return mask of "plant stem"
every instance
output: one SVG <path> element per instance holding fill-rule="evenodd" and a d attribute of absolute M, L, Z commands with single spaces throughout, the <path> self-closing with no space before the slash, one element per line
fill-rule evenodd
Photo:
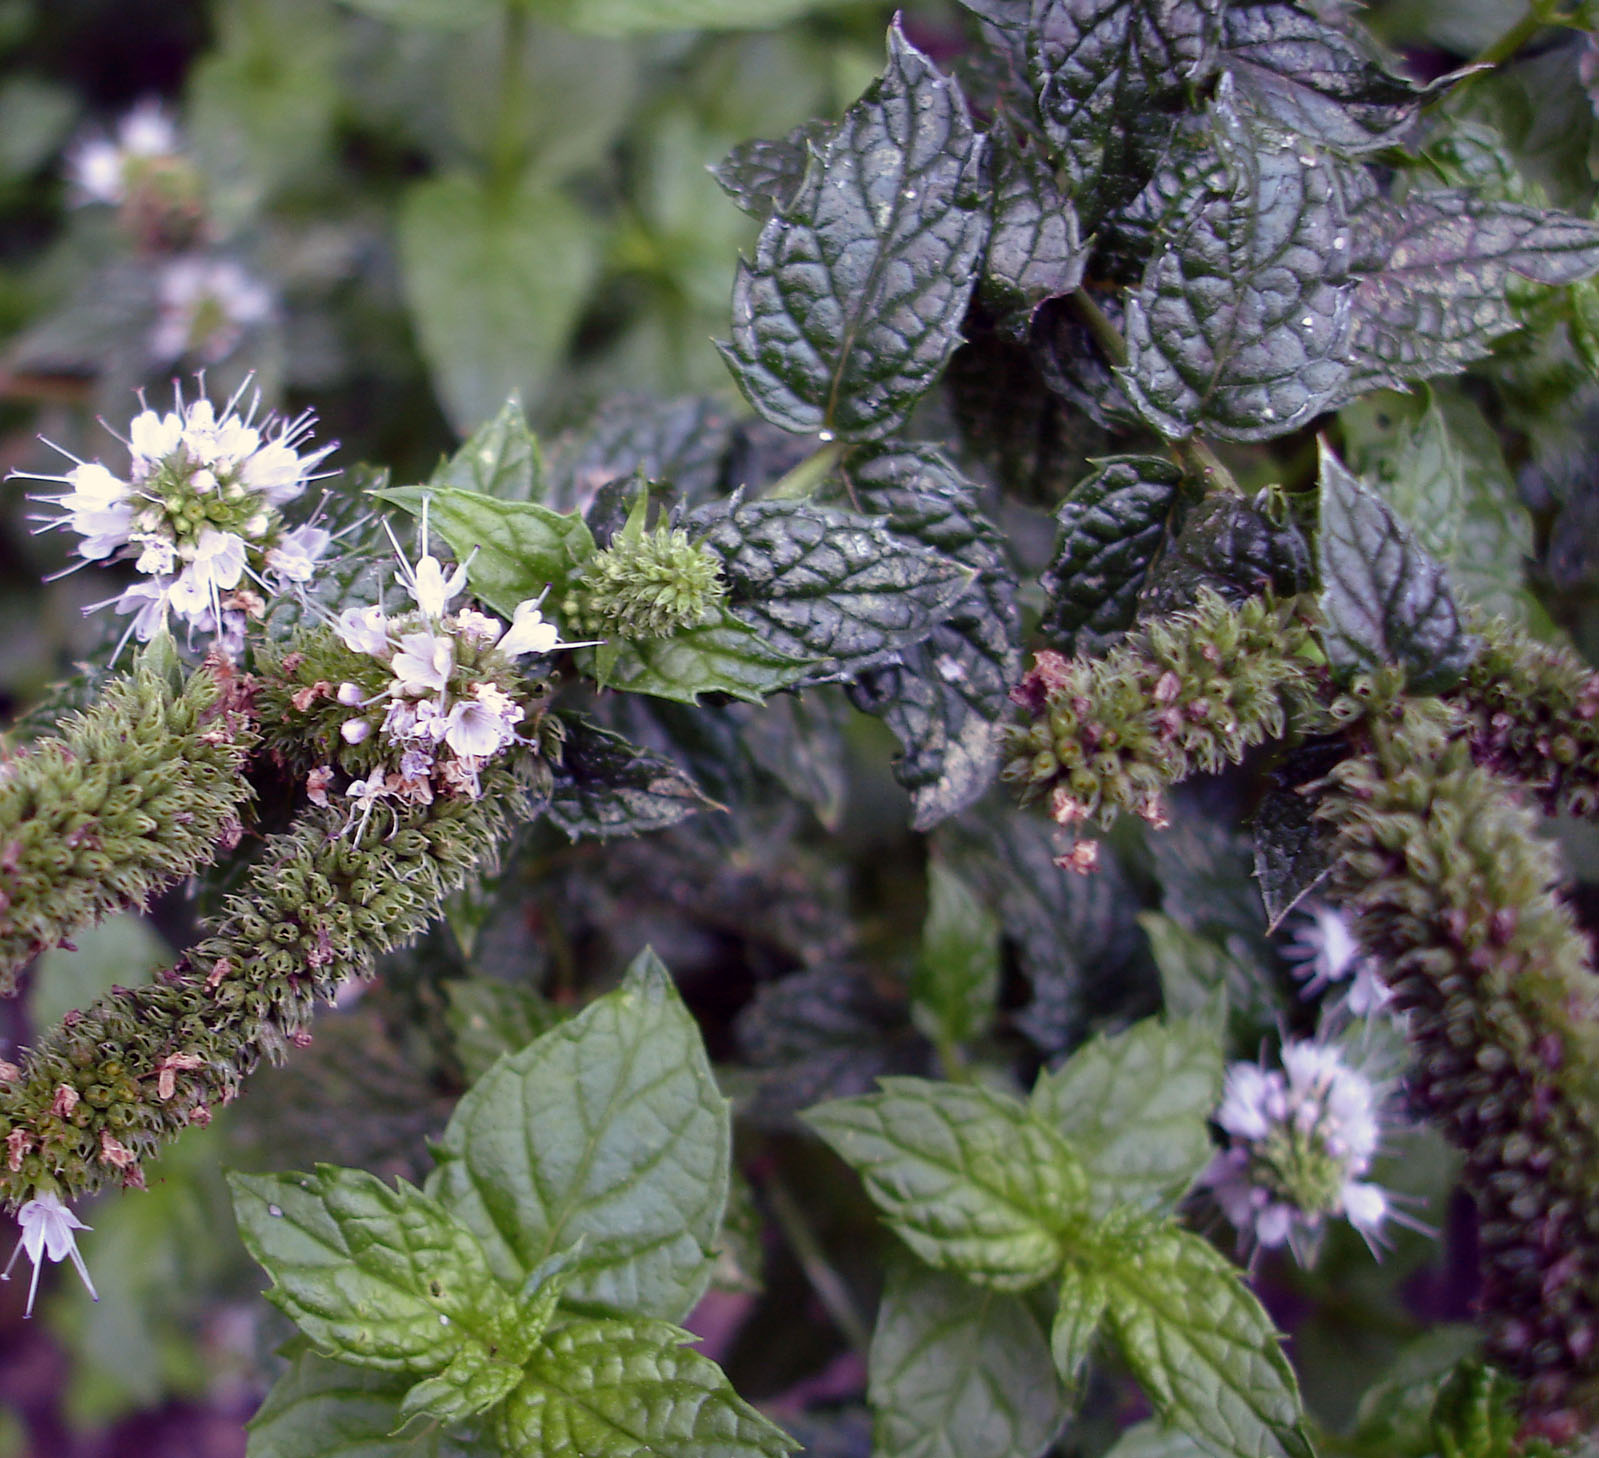
<path fill-rule="evenodd" d="M 523 166 L 525 151 L 522 122 L 522 96 L 528 20 L 525 8 L 518 0 L 509 0 L 505 7 L 495 129 L 489 157 L 489 186 L 495 196 L 504 196 L 513 190 Z"/>
<path fill-rule="evenodd" d="M 870 1347 L 870 1328 L 857 1310 L 844 1280 L 831 1263 L 798 1204 L 781 1179 L 773 1174 L 764 1186 L 773 1214 L 805 1276 L 836 1326 L 855 1351 L 864 1359 Z"/>
<path fill-rule="evenodd" d="M 1125 341 L 1116 326 L 1085 290 L 1079 289 L 1070 295 L 1069 304 L 1080 320 L 1088 329 L 1112 365 L 1121 368 L 1128 363 L 1128 351 Z"/>
<path fill-rule="evenodd" d="M 764 495 L 767 500 L 801 499 L 812 495 L 831 473 L 846 451 L 847 445 L 834 441 L 823 445 L 780 478 Z"/>
<path fill-rule="evenodd" d="M 1208 486 L 1242 496 L 1242 489 L 1230 470 L 1207 442 L 1196 436 L 1186 440 L 1172 442 L 1172 447 L 1185 472 L 1200 476 Z"/>

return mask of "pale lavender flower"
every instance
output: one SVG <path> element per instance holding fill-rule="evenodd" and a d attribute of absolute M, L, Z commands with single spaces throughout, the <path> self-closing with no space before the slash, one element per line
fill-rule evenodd
<path fill-rule="evenodd" d="M 48 1191 L 22 1204 L 17 1213 L 21 1236 L 0 1278 L 8 1281 L 19 1254 L 26 1253 L 32 1268 L 24 1317 L 31 1317 L 41 1268 L 45 1258 L 56 1263 L 69 1257 L 92 1298 L 97 1301 L 98 1296 L 81 1254 L 77 1249 L 75 1231 L 90 1229 L 52 1192 Z"/>
<path fill-rule="evenodd" d="M 187 256 L 173 259 L 164 266 L 157 281 L 157 319 L 149 338 L 150 355 L 159 362 L 171 363 L 187 355 L 205 364 L 214 364 L 231 354 L 249 329 L 267 321 L 275 310 L 271 292 L 233 260 Z"/>
<path fill-rule="evenodd" d="M 1301 921 L 1282 953 L 1297 977 L 1304 979 L 1303 994 L 1309 998 L 1330 987 L 1347 983 L 1341 994 L 1345 1005 L 1354 1016 L 1366 1016 L 1384 1007 L 1392 996 L 1379 974 L 1377 961 L 1363 952 L 1341 912 L 1322 903 L 1312 902 L 1306 906 Z"/>
<path fill-rule="evenodd" d="M 1393 1214 L 1389 1198 L 1380 1187 L 1364 1179 L 1381 1143 L 1380 1092 L 1364 1075 L 1349 1066 L 1335 1047 L 1317 1042 L 1289 1042 L 1282 1051 L 1283 1071 L 1268 1071 L 1250 1063 L 1235 1063 L 1228 1069 L 1216 1121 L 1230 1138 L 1229 1146 L 1217 1154 L 1203 1178 L 1223 1212 L 1244 1238 L 1266 1248 L 1289 1244 L 1302 1263 L 1308 1264 L 1327 1219 L 1345 1217 L 1372 1245 L 1381 1241 L 1384 1220 Z"/>
<path fill-rule="evenodd" d="M 145 100 L 128 113 L 119 123 L 114 140 L 102 134 L 86 137 L 73 146 L 66 156 L 66 172 L 79 202 L 118 205 L 127 199 L 131 170 L 152 160 L 179 156 L 180 146 L 177 128 L 157 101 Z"/>

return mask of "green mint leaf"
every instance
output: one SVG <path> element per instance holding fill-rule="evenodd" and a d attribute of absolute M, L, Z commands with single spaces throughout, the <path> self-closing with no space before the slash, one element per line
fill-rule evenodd
<path fill-rule="evenodd" d="M 1186 88 L 1207 70 L 1216 48 L 1218 0 L 1036 0 L 1028 33 L 1028 69 L 1038 100 L 1038 110 L 1068 194 L 1075 199 L 1086 226 L 1095 228 L 1102 218 L 1138 194 L 1186 107 Z"/>
<path fill-rule="evenodd" d="M 313 1174 L 229 1175 L 241 1235 L 251 1254 L 274 1278 L 269 1297 L 323 1350 L 346 1361 L 387 1371 L 429 1372 L 444 1367 L 465 1345 L 493 1357 L 515 1312 L 472 1232 L 434 1199 L 402 1181 L 393 1190 L 366 1172 L 323 1165 Z"/>
<path fill-rule="evenodd" d="M 1055 515 L 1059 528 L 1053 559 L 1041 582 L 1050 599 L 1040 627 L 1053 646 L 1065 654 L 1102 652 L 1132 624 L 1144 579 L 1165 536 L 1182 479 L 1182 471 L 1165 457 L 1119 456 L 1102 459 L 1072 490 Z"/>
<path fill-rule="evenodd" d="M 1518 1411 L 1519 1386 L 1514 1380 L 1472 1358 L 1459 1364 L 1440 1387 L 1430 1415 L 1433 1440 L 1440 1458 L 1510 1458 L 1522 1450 L 1516 1440 L 1520 1422 Z"/>
<path fill-rule="evenodd" d="M 545 814 L 574 841 L 580 838 L 642 834 L 674 824 L 706 808 L 719 808 L 673 760 L 630 743 L 626 738 L 577 715 L 563 715 L 565 732 L 560 763 L 554 767 L 554 787 Z"/>
<path fill-rule="evenodd" d="M 1034 150 L 1024 148 L 1011 128 L 1001 123 L 995 127 L 993 216 L 979 293 L 995 314 L 998 331 L 1017 342 L 1026 342 L 1038 308 L 1048 300 L 1074 292 L 1082 282 L 1091 248 L 1084 241 L 1075 205 L 1056 183 L 1054 172 Z"/>
<path fill-rule="evenodd" d="M 519 396 L 512 394 L 495 416 L 479 427 L 453 455 L 440 463 L 429 482 L 429 490 L 451 490 L 474 493 L 507 501 L 539 501 L 544 495 L 544 467 L 538 441 L 528 425 Z"/>
<path fill-rule="evenodd" d="M 1287 0 L 1257 0 L 1229 5 L 1222 15 L 1223 64 L 1233 76 L 1237 94 L 1262 115 L 1309 141 L 1348 154 L 1361 154 L 1399 143 L 1399 133 L 1415 118 L 1421 102 L 1434 88 L 1423 88 L 1392 72 L 1367 33 L 1356 27 L 1339 27 Z"/>
<path fill-rule="evenodd" d="M 1107 1324 L 1134 1374 L 1166 1422 L 1182 1428 L 1215 1458 L 1311 1458 L 1312 1451 L 1302 1431 L 1302 1415 L 1294 1374 L 1280 1348 L 1280 1336 L 1236 1269 L 1199 1236 L 1174 1227 L 1149 1225 L 1116 1241 L 1116 1257 L 1099 1268 L 1108 1291 Z"/>
<path fill-rule="evenodd" d="M 1215 160 L 1192 171 L 1136 292 L 1127 299 L 1125 325 L 1129 362 L 1117 375 L 1134 406 L 1148 423 L 1167 437 L 1184 438 L 1198 429 L 1221 439 L 1258 442 L 1295 430 L 1341 397 L 1349 375 L 1352 285 L 1347 278 L 1349 231 L 1336 179 L 1337 159 L 1294 135 L 1264 125 L 1237 106 L 1230 76 L 1223 74 L 1209 112 Z"/>
<path fill-rule="evenodd" d="M 519 1051 L 560 1021 L 565 1014 L 529 987 L 480 977 L 452 980 L 444 985 L 449 1004 L 445 1014 L 456 1054 L 470 1082 L 476 1081 L 502 1054 Z"/>
<path fill-rule="evenodd" d="M 1060 1380 L 1069 1388 L 1075 1386 L 1080 1372 L 1090 1354 L 1108 1307 L 1109 1291 L 1098 1271 L 1076 1262 L 1066 1265 L 1059 1291 L 1058 1304 L 1050 1335 L 1050 1348 L 1055 1370 Z"/>
<path fill-rule="evenodd" d="M 550 600 L 557 604 L 564 594 L 569 575 L 592 555 L 596 547 L 588 528 L 578 516 L 559 513 L 532 502 L 500 500 L 471 491 L 414 486 L 388 489 L 373 493 L 379 500 L 401 507 L 420 519 L 423 501 L 427 501 L 430 527 L 444 538 L 460 563 L 470 562 L 467 573 L 474 597 L 508 618 L 519 602 L 539 596 L 548 587 Z"/>
<path fill-rule="evenodd" d="M 1323 647 L 1336 676 L 1346 682 L 1356 674 L 1394 663 L 1403 667 L 1413 692 L 1440 693 L 1457 682 L 1475 656 L 1477 641 L 1463 629 L 1443 568 L 1421 548 L 1379 497 L 1370 492 L 1323 444 L 1321 458 L 1321 492 L 1317 555 L 1322 584 Z"/>
<path fill-rule="evenodd" d="M 1039 1075 L 1031 1096 L 1032 1111 L 1063 1135 L 1089 1176 L 1092 1210 L 1102 1216 L 1119 1204 L 1164 1212 L 1174 1206 L 1209 1161 L 1213 1151 L 1207 1120 L 1222 1090 L 1223 1050 L 1215 1034 L 1195 1021 L 1148 1018 L 1113 1036 L 1098 1035 L 1056 1070 Z"/>
<path fill-rule="evenodd" d="M 723 606 L 711 620 L 662 638 L 631 640 L 614 646 L 616 651 L 601 658 L 599 649 L 590 655 L 596 676 L 607 687 L 694 705 L 702 693 L 724 693 L 746 702 L 760 703 L 765 696 L 812 678 L 818 659 L 807 655 L 795 655 L 775 648 L 757 626 L 741 619 Z"/>
<path fill-rule="evenodd" d="M 1164 1424 L 1157 1419 L 1151 1419 L 1126 1430 L 1104 1458 L 1209 1458 L 1210 1450 L 1199 1443 L 1181 1428 Z"/>
<path fill-rule="evenodd" d="M 1524 621 L 1541 613 L 1523 585 L 1523 562 L 1534 555 L 1533 525 L 1494 430 L 1479 408 L 1456 388 L 1446 384 L 1403 395 L 1383 391 L 1348 405 L 1338 417 L 1348 469 L 1373 485 L 1403 521 L 1411 524 L 1419 545 L 1447 568 L 1452 586 L 1459 596 L 1487 613 Z"/>
<path fill-rule="evenodd" d="M 1547 285 L 1569 284 L 1599 271 L 1599 224 L 1556 212 L 1445 189 L 1412 192 L 1403 202 L 1372 201 L 1351 218 L 1352 247 L 1360 247 L 1362 275 L 1354 292 L 1352 349 L 1356 364 L 1343 399 L 1377 388 L 1450 372 L 1488 354 L 1494 340 L 1521 325 L 1508 294 L 1513 275 Z"/>
<path fill-rule="evenodd" d="M 401 1403 L 411 1381 L 407 1376 L 348 1365 L 318 1355 L 307 1341 L 299 1337 L 284 1350 L 291 1364 L 272 1386 L 248 1425 L 247 1458 L 497 1458 L 497 1449 L 456 1432 L 448 1432 L 437 1422 L 412 1423 L 402 1430 Z"/>
<path fill-rule="evenodd" d="M 492 1359 L 483 1347 L 470 1346 L 459 1349 L 442 1371 L 420 1380 L 407 1390 L 400 1404 L 399 1418 L 402 1426 L 421 1418 L 431 1418 L 449 1425 L 460 1423 L 486 1412 L 502 1401 L 521 1382 L 523 1374 L 520 1366 Z"/>
<path fill-rule="evenodd" d="M 1036 1318 L 1022 1297 L 974 1285 L 960 1277 L 929 1270 L 907 1259 L 891 1265 L 878 1313 L 868 1361 L 868 1397 L 874 1412 L 873 1452 L 880 1458 L 1037 1458 L 1059 1430 L 1069 1411 Z"/>
<path fill-rule="evenodd" d="M 350 8 L 395 25 L 454 30 L 471 29 L 494 20 L 499 15 L 497 0 L 344 0 Z"/>
<path fill-rule="evenodd" d="M 852 513 L 795 501 L 736 502 L 696 518 L 705 544 L 720 556 L 729 588 L 725 606 L 733 616 L 758 631 L 765 646 L 792 659 L 818 660 L 805 681 L 813 683 L 849 678 L 926 638 L 971 585 L 973 574 L 961 562 L 911 541 L 871 519 Z"/>
<path fill-rule="evenodd" d="M 1051 1276 L 1061 1261 L 1060 1229 L 1084 1209 L 1088 1194 L 1082 1169 L 1063 1140 L 1016 1101 L 987 1088 L 896 1077 L 882 1079 L 880 1093 L 824 1104 L 803 1117 L 863 1179 L 868 1192 L 897 1234 L 929 1265 L 954 1271 L 999 1290 L 1022 1291 Z"/>
<path fill-rule="evenodd" d="M 796 1446 L 784 1433 L 736 1395 L 716 1363 L 683 1345 L 695 1338 L 667 1323 L 639 1318 L 627 1319 L 572 1319 L 553 1331 L 529 1360 L 523 1381 L 498 1414 L 497 1428 L 505 1453 L 539 1454 L 541 1458 L 779 1458 Z"/>
<path fill-rule="evenodd" d="M 886 448 L 849 467 L 849 480 L 862 511 L 881 516 L 893 534 L 932 549 L 977 574 L 970 586 L 922 642 L 903 648 L 892 665 L 867 670 L 848 689 L 856 708 L 881 716 L 905 751 L 894 765 L 895 778 L 912 793 L 912 827 L 922 832 L 977 800 L 993 782 L 1001 759 L 997 725 L 1010 714 L 1009 689 L 1021 675 L 1015 578 L 1001 535 L 978 509 L 976 491 L 939 452 L 926 447 Z"/>
<path fill-rule="evenodd" d="M 889 66 L 824 140 L 815 140 L 803 181 L 786 208 L 762 229 L 753 265 L 741 264 L 734 290 L 732 339 L 722 351 L 743 393 L 761 416 L 795 433 L 826 432 L 844 440 L 874 440 L 894 429 L 942 372 L 957 344 L 988 222 L 979 180 L 982 147 L 959 91 L 905 40 L 896 21 L 888 35 Z"/>
<path fill-rule="evenodd" d="M 754 139 L 735 146 L 724 161 L 711 170 L 715 179 L 737 206 L 764 223 L 775 214 L 785 214 L 793 203 L 804 178 L 814 148 L 818 153 L 826 144 L 831 128 L 825 121 L 813 120 L 801 124 L 781 140 Z"/>
<path fill-rule="evenodd" d="M 1266 791 L 1251 820 L 1255 855 L 1254 872 L 1268 920 L 1268 931 L 1275 931 L 1293 908 L 1325 878 L 1333 866 L 1326 848 L 1325 827 L 1314 819 L 1315 799 L 1300 791 L 1324 776 L 1347 754 L 1347 744 L 1340 740 L 1312 740 L 1288 751 L 1270 772 Z"/>
<path fill-rule="evenodd" d="M 414 183 L 401 205 L 398 239 L 406 301 L 439 397 L 455 425 L 464 432 L 496 410 L 513 388 L 532 400 L 540 395 L 561 358 L 599 264 L 594 226 L 580 208 L 554 189 L 516 190 L 508 194 L 474 175 L 453 173 Z"/>
<path fill-rule="evenodd" d="M 566 1293 L 571 1301 L 674 1320 L 686 1314 L 705 1288 L 727 1191 L 731 1118 L 710 1071 L 698 1029 L 657 958 L 647 950 L 634 961 L 621 987 L 497 1064 L 463 1097 L 435 1152 L 441 1163 L 428 1182 L 429 1191 L 477 1234 L 497 1275 L 517 1284 L 551 1255 L 582 1237 Z"/>
<path fill-rule="evenodd" d="M 929 907 L 919 951 L 910 980 L 911 1014 L 916 1027 L 937 1046 L 961 1045 L 985 1034 L 993 1020 L 1000 979 L 1000 929 L 997 919 L 960 877 L 940 860 L 929 864 Z"/>

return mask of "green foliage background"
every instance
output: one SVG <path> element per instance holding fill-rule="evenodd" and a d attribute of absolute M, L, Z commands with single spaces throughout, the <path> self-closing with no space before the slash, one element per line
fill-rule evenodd
<path fill-rule="evenodd" d="M 629 822 L 673 828 L 618 841 L 578 797 L 561 827 L 541 827 L 494 880 L 453 897 L 447 919 L 356 1005 L 319 1021 L 314 1042 L 162 1167 L 158 1190 L 94 1209 L 98 1307 L 63 1283 L 45 1309 L 66 1377 L 52 1415 L 86 1432 L 178 1398 L 236 1421 L 252 1409 L 288 1328 L 259 1304 L 215 1169 L 297 1169 L 321 1160 L 415 1180 L 467 1081 L 614 981 L 647 943 L 672 967 L 742 1115 L 771 1239 L 719 1251 L 718 1278 L 742 1322 L 719 1355 L 745 1397 L 783 1403 L 791 1428 L 819 1453 L 865 1452 L 859 1357 L 879 1294 L 957 1380 L 983 1382 L 937 1345 L 942 1322 L 978 1324 L 997 1366 L 1032 1355 L 1040 1316 L 1020 1297 L 909 1277 L 863 1196 L 793 1123 L 801 1106 L 866 1093 L 880 1074 L 928 1075 L 976 1056 L 1031 1074 L 1090 1034 L 1155 1009 L 1202 1018 L 1225 986 L 1237 1045 L 1309 1019 L 1255 905 L 1233 786 L 1214 783 L 1179 801 L 1170 832 L 1118 826 L 1114 861 L 1091 886 L 1056 873 L 1043 827 L 989 804 L 921 838 L 882 727 L 829 688 L 750 707 L 635 707 L 629 737 L 648 746 L 692 746 L 694 781 L 654 772 L 637 789 Z M 543 443 L 549 489 L 575 497 L 630 442 L 665 476 L 782 474 L 788 443 L 730 426 L 748 414 L 710 340 L 727 336 L 735 269 L 758 233 L 707 171 L 738 143 L 839 114 L 882 69 L 887 5 L 666 0 L 233 0 L 180 4 L 0 0 L 0 452 L 7 467 L 55 470 L 39 434 L 86 459 L 104 452 L 142 388 L 156 401 L 201 361 L 152 359 L 156 264 L 101 207 L 72 207 L 61 160 L 74 139 L 155 95 L 180 119 L 212 217 L 207 253 L 237 260 L 275 291 L 275 312 L 207 368 L 213 396 L 246 378 L 282 411 L 315 407 L 341 462 L 389 465 L 395 500 L 517 391 Z M 1583 282 L 1468 376 L 1347 404 L 1335 427 L 1346 465 L 1378 484 L 1473 600 L 1599 648 L 1599 287 Z M 1459 1248 L 1402 1232 L 1381 1268 L 1345 1230 L 1310 1274 L 1274 1262 L 1264 1276 L 1273 1303 L 1294 1314 L 1295 1352 L 1311 1411 L 1363 1454 L 1429 1453 L 1432 1385 L 1470 1345 Z M 1590 216 L 1595 198 L 1595 113 L 1581 78 L 1582 31 L 1554 29 L 1516 64 L 1473 84 L 1436 168 L 1500 196 Z M 107 593 L 84 574 L 38 585 L 67 563 L 64 540 L 31 535 L 22 489 L 0 494 L 0 708 L 20 712 L 102 638 L 77 610 Z M 178 894 L 43 959 L 22 1002 L 0 1006 L 9 1046 L 111 984 L 139 982 L 203 910 Z M 1048 566 L 1051 509 L 1107 437 L 1085 417 L 1000 418 L 990 468 L 1014 489 L 1004 528 L 1035 574 Z M 1520 18 L 1514 6 L 1401 3 L 1369 12 L 1375 31 L 1437 74 L 1489 46 Z M 1453 1156 L 1422 1134 L 1379 1172 L 1449 1232 Z M 1102 1453 L 1123 1421 L 1126 1387 L 1096 1368 L 1063 1455 Z M 941 63 L 966 49 L 970 17 L 930 0 L 906 7 L 906 33 Z M 1316 468 L 1299 443 L 1228 457 L 1244 484 L 1307 484 Z M 893 1394 L 907 1452 L 941 1432 L 937 1391 Z M 994 1414 L 1030 1450 L 1055 1412 L 1047 1368 L 1024 1405 Z M 1556 828 L 1585 905 L 1599 870 L 1591 831 Z M 703 795 L 759 807 L 738 820 L 678 813 Z M 923 405 L 924 434 L 940 436 L 971 393 Z M 1000 376 L 1005 353 L 972 346 L 950 368 Z M 712 643 L 703 649 L 708 687 L 739 697 Z M 634 660 L 596 670 L 647 688 L 655 665 Z M 876 1401 L 901 1370 L 873 1344 Z M 1148 1433 L 1117 1455 L 1183 1453 Z M 0 1456 L 28 1452 L 23 1435 L 0 1424 Z M 505 607 L 537 583 L 505 582 Z"/>

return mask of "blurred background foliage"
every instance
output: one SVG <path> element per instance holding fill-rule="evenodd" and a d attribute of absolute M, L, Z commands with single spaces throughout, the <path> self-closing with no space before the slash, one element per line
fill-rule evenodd
<path fill-rule="evenodd" d="M 733 270 L 755 231 L 707 173 L 734 143 L 839 113 L 880 69 L 890 5 L 846 0 L 0 0 L 0 469 L 59 470 L 41 436 L 83 459 L 113 452 L 141 388 L 157 402 L 201 368 L 214 399 L 249 381 L 272 409 L 315 409 L 342 465 L 377 462 L 414 481 L 516 390 L 546 445 L 556 489 L 643 453 L 656 470 L 754 471 L 790 448 L 751 428 L 710 340 L 725 333 Z M 362 998 L 318 1023 L 314 1043 L 165 1160 L 150 1192 L 88 1209 L 99 1305 L 61 1281 L 26 1328 L 17 1284 L 0 1289 L 0 1458 L 236 1454 L 287 1327 L 252 1295 L 260 1283 L 232 1232 L 218 1166 L 303 1167 L 318 1159 L 414 1177 L 467 1078 L 603 987 L 648 942 L 677 974 L 739 1106 L 747 1221 L 697 1322 L 741 1389 L 823 1454 L 868 1453 L 861 1350 L 890 1244 L 857 1190 L 791 1119 L 816 1099 L 864 1091 L 882 1072 L 933 1073 L 939 1058 L 912 1003 L 946 956 L 992 960 L 997 1009 L 972 1035 L 980 1056 L 1024 1081 L 1094 1028 L 1168 1006 L 1198 1012 L 1226 987 L 1238 1050 L 1313 1021 L 1258 910 L 1234 783 L 1197 786 L 1160 838 L 1123 826 L 1093 882 L 1060 873 L 1045 827 L 993 800 L 924 838 L 911 836 L 885 733 L 829 690 L 764 708 L 627 704 L 617 728 L 676 754 L 736 816 L 704 815 L 634 842 L 579 841 L 542 829 Z M 1338 424 L 1351 464 L 1412 491 L 1415 521 L 1458 524 L 1440 552 L 1472 573 L 1479 599 L 1536 585 L 1542 613 L 1599 646 L 1599 286 L 1580 285 L 1548 327 L 1511 341 L 1466 379 L 1359 403 Z M 1343 1230 L 1311 1274 L 1267 1260 L 1261 1289 L 1293 1337 L 1317 1417 L 1354 1430 L 1350 1452 L 1395 1453 L 1426 1411 L 1425 1386 L 1468 1346 L 1470 1223 L 1450 1203 L 1452 1156 L 1417 1133 L 1375 1175 L 1425 1205 L 1440 1241 L 1403 1230 L 1382 1266 Z M 1473 169 L 1585 216 L 1594 208 L 1596 136 L 1584 36 L 1553 30 L 1519 63 L 1475 85 L 1441 168 Z M 27 706 L 101 638 L 79 609 L 112 591 L 65 568 L 67 542 L 31 535 L 23 487 L 0 491 L 0 719 Z M 972 464 L 1018 487 L 1000 512 L 1023 564 L 1048 552 L 1049 514 L 1095 431 L 1057 403 L 1024 426 L 1027 400 L 1008 400 L 1003 438 L 986 438 L 974 378 L 1003 379 L 977 345 L 952 370 L 967 392 L 929 431 L 967 425 Z M 196 902 L 182 891 L 39 962 L 23 999 L 0 1008 L 0 1057 L 66 1010 L 144 976 L 194 928 Z M 1396 0 L 1366 18 L 1424 76 L 1450 70 L 1517 21 L 1520 5 Z M 150 101 L 176 125 L 176 146 L 136 205 L 86 201 L 72 160 Z M 914 0 L 904 19 L 913 41 L 943 63 L 959 65 L 970 19 L 952 0 Z M 1100 1377 L 1061 1453 L 1099 1453 L 1128 1418 L 1128 1386 Z M 1470 552 L 1473 514 L 1510 510 L 1526 561 Z M 928 866 L 948 893 L 988 908 L 960 946 L 929 901 Z M 1286 453 L 1238 460 L 1245 479 L 1312 469 Z M 1567 852 L 1590 880 L 1596 849 L 1574 831 Z M 669 411 L 627 402 L 692 395 L 711 403 Z"/>

